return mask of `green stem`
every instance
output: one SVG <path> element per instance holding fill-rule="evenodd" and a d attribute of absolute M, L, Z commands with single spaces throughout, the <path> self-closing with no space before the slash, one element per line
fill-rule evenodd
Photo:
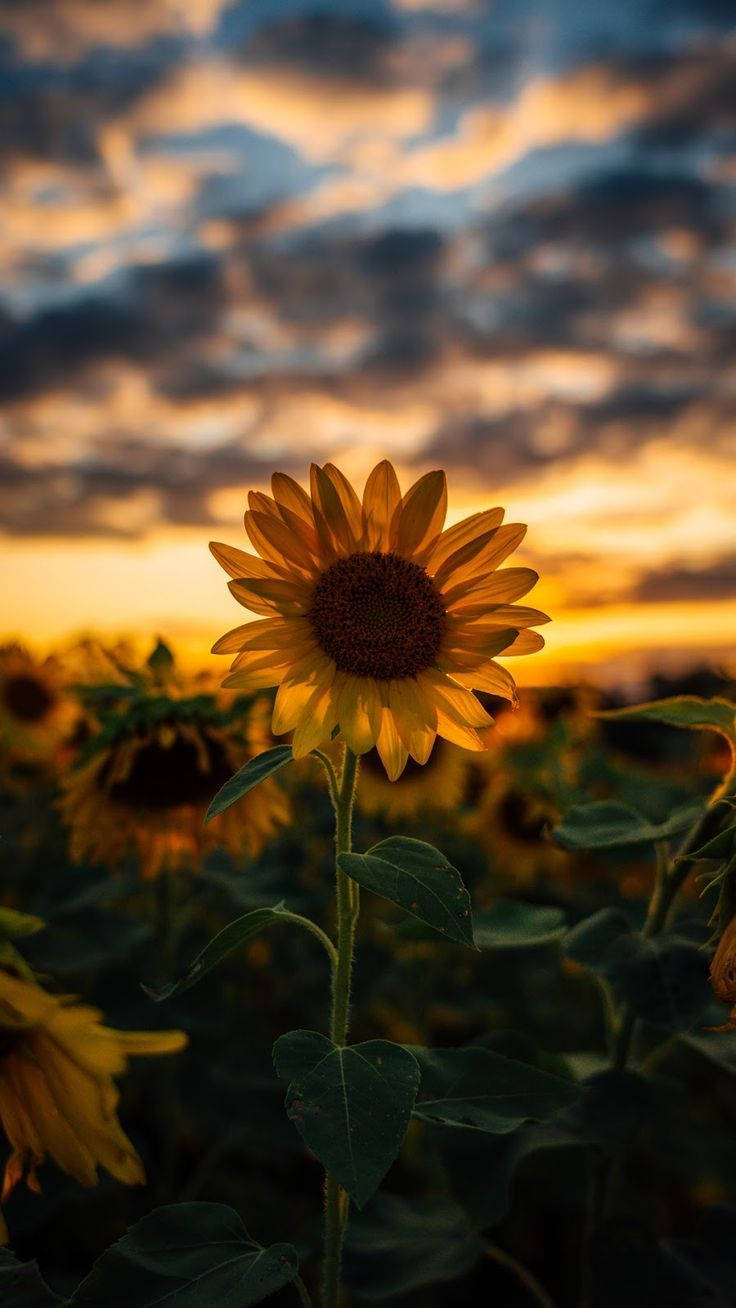
<path fill-rule="evenodd" d="M 733 792 L 736 769 L 732 769 L 711 798 L 707 809 L 686 834 L 677 853 L 671 859 L 664 843 L 656 846 L 656 877 L 641 935 L 649 939 L 659 936 L 670 922 L 677 897 L 696 861 L 691 854 L 716 834 L 723 820 L 722 799 Z M 584 1242 L 586 1256 L 589 1244 L 604 1218 L 611 1201 L 613 1171 L 612 1160 L 600 1156 L 594 1161 L 589 1215 Z M 631 1007 L 624 1004 L 617 1016 L 610 1043 L 610 1061 L 614 1069 L 624 1072 L 630 1060 L 638 1019 Z M 584 1255 L 584 1265 L 582 1305 L 590 1303 L 589 1259 Z"/>
<path fill-rule="evenodd" d="M 328 955 L 334 973 L 337 965 L 338 957 L 337 951 L 333 943 L 324 931 L 313 921 L 301 915 L 285 910 L 280 910 L 279 920 L 285 920 L 300 925 L 311 933 L 321 943 Z"/>
<path fill-rule="evenodd" d="M 333 972 L 331 1021 L 330 1030 L 331 1038 L 336 1045 L 343 1045 L 347 1037 L 355 932 L 359 908 L 358 888 L 336 864 L 337 944 L 337 960 Z M 338 1308 L 340 1300 L 340 1275 L 342 1248 L 348 1208 L 348 1196 L 328 1172 L 325 1187 L 325 1241 L 323 1287 L 323 1308 Z M 358 758 L 346 745 L 341 779 L 334 796 L 336 819 L 336 855 L 351 851 L 352 814 L 357 778 Z"/>

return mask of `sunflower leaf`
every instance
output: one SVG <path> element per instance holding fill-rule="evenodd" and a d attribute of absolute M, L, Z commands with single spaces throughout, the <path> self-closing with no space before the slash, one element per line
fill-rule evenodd
<path fill-rule="evenodd" d="M 291 745 L 280 745 L 267 750 L 251 759 L 221 787 L 213 799 L 205 816 L 205 824 L 236 802 L 261 782 L 291 761 L 293 757 Z"/>
<path fill-rule="evenodd" d="M 549 944 L 562 938 L 566 930 L 566 916 L 562 909 L 552 906 L 545 906 L 510 900 L 499 900 L 489 908 L 474 916 L 475 940 L 481 949 L 533 948 Z"/>
<path fill-rule="evenodd" d="M 398 1153 L 411 1116 L 420 1076 L 418 1064 L 412 1054 L 401 1046 L 377 1039 L 349 1047 L 339 1047 L 317 1032 L 295 1031 L 278 1038 L 272 1052 L 278 1076 L 289 1082 L 286 1099 L 287 1114 L 309 1148 L 361 1209 L 374 1193 Z"/>
<path fill-rule="evenodd" d="M 689 804 L 675 810 L 664 823 L 653 823 L 631 806 L 612 800 L 602 800 L 572 807 L 551 833 L 553 839 L 561 847 L 570 851 L 603 851 L 626 846 L 667 840 L 688 829 L 703 812 L 702 805 Z"/>
<path fill-rule="evenodd" d="M 492 1134 L 508 1134 L 527 1121 L 545 1121 L 577 1101 L 582 1092 L 580 1086 L 536 1067 L 486 1048 L 473 1046 L 459 1049 L 423 1049 L 410 1046 L 410 1051 L 418 1061 L 422 1072 L 422 1087 L 413 1112 L 415 1117 L 441 1125 L 475 1130 Z"/>
<path fill-rule="evenodd" d="M 62 1301 L 44 1282 L 36 1262 L 20 1262 L 8 1249 L 0 1248 L 0 1300 L 4 1308 L 50 1308 L 54 1305 L 61 1305 Z"/>
<path fill-rule="evenodd" d="M 228 924 L 199 952 L 179 979 L 161 988 L 142 987 L 146 994 L 157 1002 L 161 1002 L 194 986 L 226 957 L 252 936 L 281 919 L 289 918 L 282 905 L 257 908 Z"/>
<path fill-rule="evenodd" d="M 458 872 L 438 850 L 424 841 L 398 836 L 383 840 L 363 854 L 345 853 L 338 856 L 339 868 L 363 887 L 391 901 L 444 936 L 459 943 L 475 948 L 469 895 Z"/>
<path fill-rule="evenodd" d="M 191 1202 L 166 1206 L 151 1211 L 100 1256 L 89 1274 L 68 1301 L 68 1308 L 131 1308 L 169 1308 L 245 1308 L 258 1303 L 294 1279 L 298 1270 L 297 1252 L 291 1244 L 281 1243 L 264 1248 L 251 1239 L 236 1212 L 219 1203 Z"/>
<path fill-rule="evenodd" d="M 722 698 L 705 699 L 695 696 L 675 696 L 659 700 L 617 709 L 600 711 L 594 715 L 605 719 L 629 721 L 653 721 L 676 727 L 713 730 L 721 732 L 736 749 L 736 705 Z"/>

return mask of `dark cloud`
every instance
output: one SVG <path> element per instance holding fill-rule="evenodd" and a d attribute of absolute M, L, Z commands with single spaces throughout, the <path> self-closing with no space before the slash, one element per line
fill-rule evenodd
<path fill-rule="evenodd" d="M 284 15 L 244 37 L 232 52 L 249 63 L 291 66 L 332 81 L 383 83 L 393 79 L 391 61 L 399 28 L 392 16 L 377 5 L 374 12 L 362 14 L 324 4 L 303 12 Z"/>
<path fill-rule="evenodd" d="M 213 329 L 221 299 L 221 270 L 216 257 L 202 254 L 175 262 L 144 266 L 130 273 L 115 285 L 81 296 L 62 306 L 46 309 L 21 322 L 6 314 L 0 325 L 0 398 L 11 400 L 71 381 L 90 364 L 117 358 L 149 363 L 189 340 L 195 341 Z"/>
<path fill-rule="evenodd" d="M 709 565 L 701 567 L 672 566 L 646 572 L 635 587 L 631 597 L 637 601 L 692 601 L 708 599 L 715 600 L 736 598 L 736 554 L 727 554 Z"/>

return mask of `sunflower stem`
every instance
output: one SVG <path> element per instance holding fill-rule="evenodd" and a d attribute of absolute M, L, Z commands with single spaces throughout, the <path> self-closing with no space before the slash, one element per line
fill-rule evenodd
<path fill-rule="evenodd" d="M 355 932 L 359 908 L 358 888 L 336 864 L 337 961 L 333 971 L 330 1034 L 335 1045 L 344 1045 L 348 1029 Z M 327 1172 L 325 1182 L 325 1241 L 323 1291 L 324 1308 L 338 1308 L 341 1294 L 340 1279 L 342 1247 L 348 1212 L 348 1195 Z M 336 828 L 335 839 L 336 855 L 351 851 L 352 814 L 357 780 L 358 758 L 346 745 L 341 778 L 335 798 Z"/>

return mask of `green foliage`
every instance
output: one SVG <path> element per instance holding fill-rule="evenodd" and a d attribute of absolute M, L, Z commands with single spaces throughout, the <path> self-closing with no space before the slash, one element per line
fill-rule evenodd
<path fill-rule="evenodd" d="M 470 1270 L 483 1254 L 483 1241 L 470 1226 L 467 1216 L 459 1206 L 444 1198 L 426 1198 L 410 1201 L 396 1195 L 382 1194 L 377 1196 L 366 1211 L 356 1216 L 348 1229 L 345 1256 L 345 1280 L 349 1288 L 367 1300 L 389 1299 L 435 1283 L 453 1281 Z"/>
<path fill-rule="evenodd" d="M 652 1025 L 674 1032 L 690 1030 L 719 1018 L 707 981 L 708 965 L 703 951 L 687 939 L 673 935 L 648 938 L 639 933 L 630 933 L 627 917 L 617 909 L 603 909 L 570 931 L 565 941 L 565 950 L 573 960 L 604 978 L 617 998 L 631 1007 L 635 1014 Z"/>
<path fill-rule="evenodd" d="M 736 748 L 736 704 L 722 698 L 705 699 L 695 696 L 682 695 L 613 710 L 600 711 L 597 716 L 602 718 L 625 721 L 652 721 L 675 727 L 714 730 L 725 736 Z"/>
<path fill-rule="evenodd" d="M 561 847 L 570 851 L 604 851 L 622 847 L 668 840 L 691 827 L 703 811 L 702 806 L 690 804 L 676 810 L 664 823 L 653 823 L 629 806 L 610 799 L 572 807 L 552 832 L 553 838 Z"/>
<path fill-rule="evenodd" d="M 126 1235 L 104 1252 L 69 1301 L 69 1308 L 153 1308 L 244 1308 L 258 1303 L 292 1280 L 299 1270 L 296 1251 L 291 1244 L 279 1244 L 264 1248 L 251 1239 L 237 1214 L 226 1205 L 202 1202 L 177 1204 L 155 1209 L 130 1229 Z"/>
<path fill-rule="evenodd" d="M 474 927 L 475 943 L 479 948 L 496 950 L 507 949 L 536 948 L 561 940 L 565 933 L 566 915 L 562 909 L 511 900 L 498 900 L 492 907 L 474 915 Z"/>
<path fill-rule="evenodd" d="M 288 916 L 284 912 L 282 904 L 270 908 L 258 908 L 229 923 L 198 953 L 178 980 L 159 988 L 144 987 L 145 992 L 157 1002 L 161 1002 L 192 987 L 225 958 L 239 948 L 243 943 L 269 926 Z"/>
<path fill-rule="evenodd" d="M 290 745 L 281 745 L 265 751 L 251 759 L 221 787 L 213 799 L 206 813 L 205 822 L 209 821 L 235 803 L 262 781 L 279 770 L 293 760 L 292 750 Z"/>
<path fill-rule="evenodd" d="M 51 1291 L 44 1281 L 35 1262 L 20 1262 L 9 1250 L 0 1248 L 0 1302 L 4 1308 L 50 1308 L 54 1305 L 61 1305 L 61 1299 Z"/>
<path fill-rule="evenodd" d="M 447 1126 L 465 1127 L 492 1134 L 505 1134 L 513 1131 L 525 1121 L 545 1121 L 576 1101 L 582 1093 L 579 1086 L 527 1064 L 482 1047 L 454 1049 L 427 1049 L 411 1047 L 411 1051 L 419 1063 L 422 1075 L 421 1091 L 415 1107 L 415 1116 L 423 1120 Z"/>
<path fill-rule="evenodd" d="M 469 896 L 457 871 L 439 851 L 424 841 L 398 836 L 383 840 L 363 854 L 339 854 L 339 867 L 363 887 L 390 900 L 440 934 L 459 943 L 475 947 Z"/>
<path fill-rule="evenodd" d="M 406 1131 L 419 1084 L 419 1066 L 412 1054 L 400 1046 L 379 1039 L 341 1048 L 317 1032 L 295 1031 L 280 1037 L 274 1046 L 274 1061 L 278 1075 L 289 1082 L 286 1099 L 287 1113 L 307 1145 L 360 1208 L 371 1198 L 398 1152 Z"/>
<path fill-rule="evenodd" d="M 33 935 L 42 930 L 45 925 L 44 920 L 36 916 L 23 913 L 7 907 L 0 907 L 0 940 L 10 940 L 19 939 Z"/>

